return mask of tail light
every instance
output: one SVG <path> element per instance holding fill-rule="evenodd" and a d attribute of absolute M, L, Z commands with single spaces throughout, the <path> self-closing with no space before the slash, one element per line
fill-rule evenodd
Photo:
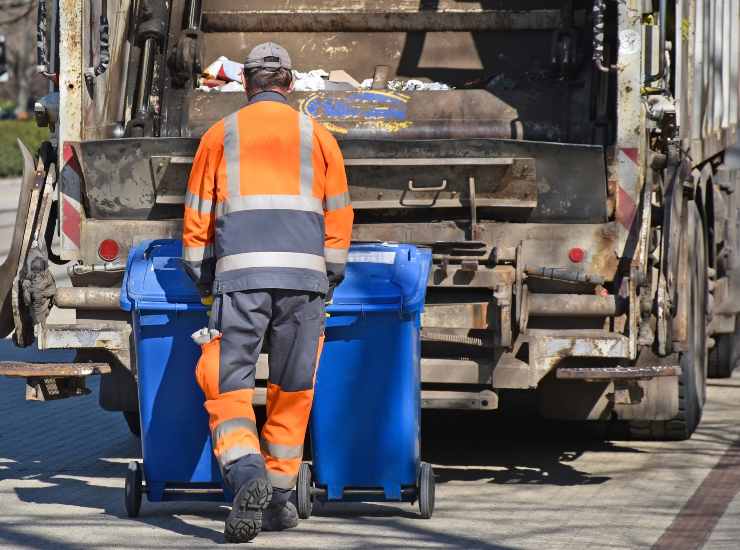
<path fill-rule="evenodd" d="M 115 240 L 111 239 L 104 239 L 100 244 L 98 250 L 98 254 L 101 259 L 107 262 L 111 262 L 119 258 L 120 252 L 120 246 Z"/>
<path fill-rule="evenodd" d="M 578 263 L 582 262 L 585 258 L 585 251 L 581 248 L 575 247 L 569 250 L 568 256 L 571 262 Z"/>

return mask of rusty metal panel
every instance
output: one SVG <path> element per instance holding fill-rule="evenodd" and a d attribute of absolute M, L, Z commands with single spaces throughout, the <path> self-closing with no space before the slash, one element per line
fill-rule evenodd
<path fill-rule="evenodd" d="M 560 368 L 556 369 L 556 378 L 563 379 L 597 381 L 623 379 L 648 379 L 665 376 L 679 376 L 681 372 L 681 366 L 667 366 L 609 367 L 579 368 Z"/>
<path fill-rule="evenodd" d="M 445 287 L 486 288 L 494 288 L 498 280 L 498 278 L 494 270 L 480 265 L 474 272 L 459 265 L 444 266 L 440 264 L 434 264 L 431 273 L 430 271 L 429 286 Z"/>
<path fill-rule="evenodd" d="M 82 323 L 66 325 L 48 325 L 42 328 L 38 335 L 38 341 L 39 349 L 69 349 L 102 348 L 110 350 L 124 350 L 129 348 L 129 338 L 131 330 L 130 326 L 126 322 L 108 323 L 92 323 L 86 324 Z"/>
<path fill-rule="evenodd" d="M 490 386 L 492 381 L 493 359 L 460 360 L 441 358 L 421 358 L 421 377 L 422 383 L 449 384 L 480 384 Z"/>
<path fill-rule="evenodd" d="M 314 32 L 420 32 L 524 31 L 553 30 L 561 26 L 560 10 L 504 11 L 500 10 L 410 11 L 368 11 L 352 10 L 342 7 L 326 10 L 261 10 L 237 7 L 232 5 L 216 9 L 211 5 L 204 8 L 202 15 L 202 27 L 205 32 L 221 33 L 226 32 L 293 32 L 297 33 Z"/>
<path fill-rule="evenodd" d="M 617 141 L 610 153 L 609 179 L 614 182 L 616 204 L 615 209 L 615 218 L 620 226 L 621 255 L 632 252 L 624 249 L 636 219 L 640 193 L 644 175 L 642 171 L 645 163 L 645 117 L 641 93 L 645 71 L 644 38 L 641 18 L 635 14 L 635 0 L 618 4 L 618 48 L 617 63 L 618 69 L 615 74 L 617 93 Z"/>
<path fill-rule="evenodd" d="M 564 227 L 554 234 L 548 235 L 538 231 L 529 232 L 522 240 L 522 261 L 527 268 L 534 268 L 545 267 L 579 272 L 585 275 L 599 275 L 609 281 L 617 271 L 619 257 L 618 248 L 618 238 L 619 234 L 615 224 L 606 224 L 598 227 L 579 230 L 573 227 Z M 585 253 L 584 259 L 578 263 L 572 262 L 567 253 L 573 248 L 581 248 Z"/>
<path fill-rule="evenodd" d="M 424 158 L 373 159 L 345 159 L 354 210 L 386 208 L 470 208 L 472 200 L 478 207 L 519 208 L 533 209 L 537 204 L 537 191 L 534 159 L 504 158 L 491 157 L 479 158 Z M 469 191 L 472 183 L 475 196 Z"/>
<path fill-rule="evenodd" d="M 350 178 L 361 178 L 357 189 L 351 188 L 352 198 L 362 207 L 364 199 L 386 200 L 381 197 L 386 192 L 395 205 L 403 194 L 416 196 L 414 206 L 423 206 L 429 191 L 409 191 L 408 182 L 418 176 L 422 178 L 418 186 L 426 186 L 439 167 L 424 167 L 425 158 L 431 164 L 441 158 L 450 158 L 450 166 L 441 170 L 442 176 L 456 179 L 451 186 L 448 207 L 468 204 L 460 191 L 460 178 L 479 177 L 482 182 L 479 220 L 486 217 L 486 200 L 498 200 L 492 206 L 532 206 L 535 195 L 532 179 L 536 180 L 537 205 L 528 216 L 531 222 L 556 221 L 582 223 L 606 221 L 606 186 L 604 180 L 603 156 L 600 147 L 497 140 L 461 140 L 387 141 L 344 140 L 341 147 L 349 164 Z M 129 138 L 80 142 L 74 145 L 85 174 L 85 187 L 90 216 L 96 218 L 154 219 L 180 217 L 182 212 L 165 207 L 180 206 L 188 178 L 189 162 L 197 147 L 197 140 L 189 138 Z M 415 165 L 393 167 L 396 175 L 390 181 L 380 173 L 375 177 L 361 166 L 351 166 L 356 159 L 373 159 L 375 164 L 409 162 L 414 159 Z M 464 159 L 475 165 L 476 159 L 501 159 L 503 168 L 487 174 L 491 167 L 470 168 Z M 450 198 L 454 190 L 458 198 Z"/>
<path fill-rule="evenodd" d="M 80 242 L 80 224 L 84 216 L 80 170 L 68 142 L 79 141 L 82 137 L 83 54 L 82 49 L 83 25 L 83 0 L 60 0 L 59 5 L 59 71 L 60 112 L 58 153 L 59 179 L 59 202 L 61 257 L 66 260 L 78 259 Z"/>
<path fill-rule="evenodd" d="M 479 234 L 478 239 L 490 247 L 495 247 L 505 250 L 518 247 L 522 242 L 526 243 L 522 262 L 531 267 L 569 267 L 591 276 L 598 275 L 608 281 L 613 279 L 618 265 L 618 230 L 614 222 L 605 224 L 548 224 L 489 222 L 479 222 Z M 359 241 L 397 241 L 431 245 L 436 241 L 466 241 L 466 228 L 452 221 L 442 221 L 434 223 L 384 223 L 356 225 L 353 230 L 353 239 Z M 568 251 L 574 247 L 581 247 L 587 252 L 584 261 L 579 264 L 573 264 L 568 257 Z"/>
<path fill-rule="evenodd" d="M 402 12 L 434 11 L 439 12 L 479 12 L 495 4 L 496 9 L 505 10 L 529 10 L 552 9 L 560 2 L 551 0 L 496 0 L 492 2 L 485 0 L 344 0 L 340 2 L 333 0 L 202 0 L 203 9 L 207 11 L 214 11 L 234 9 L 248 9 L 266 11 L 345 11 L 349 10 L 375 12 L 395 11 Z"/>
<path fill-rule="evenodd" d="M 539 99 L 554 105 L 557 98 L 544 94 L 546 90 L 562 95 L 563 90 L 554 79 L 542 79 L 542 73 L 532 67 L 547 67 L 550 63 L 552 31 L 527 31 L 528 48 L 521 48 L 521 32 L 438 32 L 416 33 L 393 32 L 373 33 L 350 32 L 268 33 L 205 33 L 202 42 L 204 59 L 212 60 L 221 55 L 242 61 L 251 46 L 269 40 L 277 41 L 291 52 L 294 68 L 299 70 L 322 69 L 329 71 L 336 69 L 345 70 L 359 81 L 372 77 L 377 65 L 389 66 L 389 78 L 417 78 L 442 81 L 458 88 L 482 88 L 488 80 L 497 75 L 505 75 L 506 86 L 497 91 L 508 104 L 510 93 L 518 88 L 530 88 L 530 93 L 540 90 Z M 513 96 L 524 102 L 526 96 L 521 93 Z M 585 113 L 572 113 L 583 121 Z"/>
<path fill-rule="evenodd" d="M 184 196 L 191 165 L 171 162 L 162 166 L 158 163 L 152 166 L 152 157 L 174 157 L 193 157 L 198 144 L 197 140 L 184 138 L 127 138 L 79 142 L 74 145 L 85 175 L 84 186 L 90 217 L 101 219 L 137 219 L 148 220 L 160 218 L 182 218 L 182 203 L 170 205 L 178 208 L 167 208 L 166 203 L 157 212 L 158 197 Z"/>
<path fill-rule="evenodd" d="M 341 144 L 346 159 L 367 158 L 383 159 L 412 158 L 534 158 L 537 184 L 537 205 L 528 216 L 529 221 L 543 222 L 552 221 L 580 223 L 606 222 L 606 188 L 602 148 L 595 146 L 542 143 L 503 140 L 461 139 L 457 140 L 396 141 L 386 140 L 373 141 L 357 140 L 344 140 Z M 486 217 L 484 211 L 479 216 L 481 220 Z"/>
<path fill-rule="evenodd" d="M 14 362 L 0 362 L 0 375 L 11 377 L 75 377 L 91 375 L 107 374 L 111 372 L 111 368 L 109 364 L 105 363 L 36 363 Z"/>
<path fill-rule="evenodd" d="M 529 329 L 526 336 L 529 343 L 529 363 L 536 373 L 539 380 L 566 358 L 581 357 L 600 359 L 626 359 L 630 358 L 629 342 L 628 338 L 619 334 L 595 330 L 577 330 L 563 331 L 533 330 Z"/>
<path fill-rule="evenodd" d="M 150 220 L 95 220 L 89 219 L 84 221 L 82 225 L 81 258 L 86 264 L 95 264 L 101 261 L 98 255 L 98 248 L 101 241 L 107 239 L 112 239 L 118 241 L 120 248 L 120 259 L 125 259 L 128 255 L 129 250 L 144 240 L 164 238 L 182 238 L 182 219 L 154 221 Z"/>
<path fill-rule="evenodd" d="M 457 328 L 480 329 L 488 329 L 492 324 L 493 320 L 491 316 L 493 309 L 488 302 L 475 302 L 477 303 L 437 304 L 427 304 L 422 315 L 422 327 L 429 328 Z"/>

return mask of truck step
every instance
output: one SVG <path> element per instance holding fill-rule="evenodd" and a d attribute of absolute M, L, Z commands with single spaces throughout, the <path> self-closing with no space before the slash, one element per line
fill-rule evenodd
<path fill-rule="evenodd" d="M 38 344 L 40 349 L 77 349 L 102 348 L 112 350 L 124 350 L 129 348 L 130 326 L 125 322 L 108 322 L 104 323 L 98 322 L 93 323 L 84 321 L 73 324 L 48 325 L 39 331 Z"/>
<path fill-rule="evenodd" d="M 631 379 L 650 379 L 658 377 L 673 376 L 679 376 L 681 372 L 681 366 L 672 366 L 665 365 L 661 366 L 623 367 L 583 368 L 556 368 L 556 378 L 568 380 L 600 381 Z"/>
<path fill-rule="evenodd" d="M 85 384 L 85 377 L 89 375 L 101 375 L 111 373 L 111 367 L 105 363 L 43 363 L 21 362 L 0 362 L 0 375 L 26 379 L 26 400 L 39 401 L 48 401 L 87 395 L 90 391 Z"/>
<path fill-rule="evenodd" d="M 22 362 L 0 362 L 0 375 L 11 377 L 20 377 L 27 378 L 31 377 L 48 378 L 78 377 L 107 374 L 111 372 L 110 364 L 104 363 L 44 363 Z"/>

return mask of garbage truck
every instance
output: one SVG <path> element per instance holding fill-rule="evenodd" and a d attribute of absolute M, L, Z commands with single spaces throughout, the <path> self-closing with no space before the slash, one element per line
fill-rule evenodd
<path fill-rule="evenodd" d="M 21 146 L 25 166 L 13 239 L 0 276 L 2 335 L 11 335 L 18 346 L 77 350 L 73 362 L 2 363 L 0 374 L 24 377 L 28 399 L 48 400 L 86 393 L 85 377 L 101 375 L 99 398 L 103 409 L 122 412 L 137 430 L 136 357 L 132 354 L 130 317 L 120 307 L 120 288 L 128 252 L 144 239 L 177 238 L 181 231 L 186 184 L 199 137 L 214 123 L 247 103 L 244 92 L 203 86 L 207 64 L 222 57 L 239 63 L 253 45 L 270 39 L 290 50 L 296 70 L 330 75 L 312 88 L 290 94 L 289 104 L 324 124 L 336 136 L 343 151 L 355 215 L 354 242 L 401 242 L 431 248 L 433 260 L 422 324 L 422 407 L 432 409 L 503 411 L 519 395 L 544 418 L 617 423 L 641 439 L 687 439 L 702 419 L 708 376 L 730 376 L 737 355 L 740 272 L 738 253 L 738 168 L 730 160 L 737 133 L 740 53 L 740 0 L 280 0 L 38 0 L 38 70 L 49 82 L 49 93 L 35 104 L 36 121 L 51 131 L 38 153 Z M 48 270 L 49 263 L 66 265 L 73 286 L 58 288 Z M 46 316 L 51 307 L 75 310 L 76 323 L 57 324 Z M 259 360 L 257 402 L 264 402 L 265 360 Z"/>

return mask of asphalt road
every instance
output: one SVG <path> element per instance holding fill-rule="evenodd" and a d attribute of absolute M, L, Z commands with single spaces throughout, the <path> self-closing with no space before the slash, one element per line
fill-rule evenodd
<path fill-rule="evenodd" d="M 547 423 L 530 417 L 503 418 L 495 414 L 430 414 L 424 415 L 422 455 L 436 466 L 437 508 L 433 520 L 418 519 L 416 508 L 391 503 L 320 506 L 313 517 L 288 533 L 262 533 L 254 545 L 261 548 L 517 548 L 550 549 L 608 548 L 739 549 L 740 540 L 740 372 L 731 380 L 710 382 L 709 400 L 701 427 L 690 441 L 673 443 L 607 442 L 591 438 L 577 425 Z M 51 403 L 24 402 L 24 381 L 0 378 L 0 548 L 175 548 L 220 546 L 227 507 L 213 503 L 143 504 L 141 518 L 127 519 L 122 501 L 126 463 L 142 456 L 138 440 L 130 435 L 121 415 L 102 411 L 97 405 L 97 385 L 91 382 L 92 395 Z M 0 243 L 7 242 L 10 214 L 4 204 L 12 202 L 11 186 L 0 185 Z M 0 341 L 0 359 L 39 357 L 36 350 L 16 350 L 8 340 Z"/>

